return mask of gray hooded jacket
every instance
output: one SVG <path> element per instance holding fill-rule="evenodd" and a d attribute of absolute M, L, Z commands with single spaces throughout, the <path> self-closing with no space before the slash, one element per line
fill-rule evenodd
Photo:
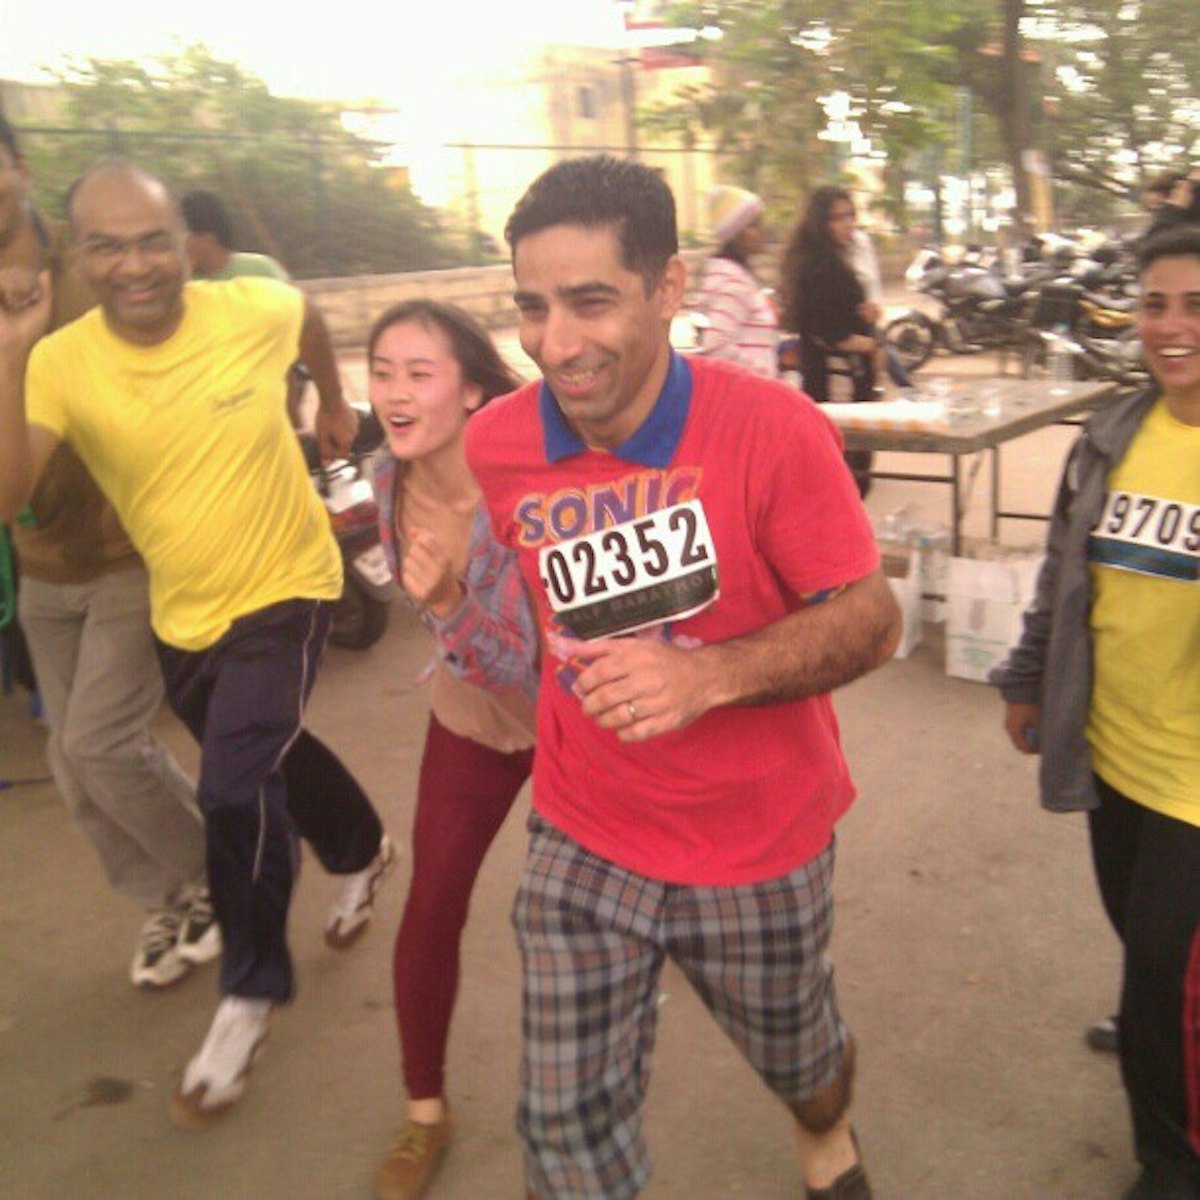
<path fill-rule="evenodd" d="M 1085 810 L 1099 806 L 1093 780 L 1090 749 L 1085 734 L 1093 680 L 1093 659 L 1089 623 L 1091 596 L 1087 556 L 1088 536 L 1103 511 L 1109 473 L 1119 463 L 1159 393 L 1153 388 L 1093 415 L 1069 453 L 1056 498 L 1047 541 L 1047 551 L 1034 599 L 1025 613 L 1022 638 L 1005 663 L 991 671 L 989 682 L 998 685 L 1007 702 L 1040 704 L 1041 712 L 1039 735 L 1041 758 L 1039 777 L 1042 805 L 1053 811 Z"/>

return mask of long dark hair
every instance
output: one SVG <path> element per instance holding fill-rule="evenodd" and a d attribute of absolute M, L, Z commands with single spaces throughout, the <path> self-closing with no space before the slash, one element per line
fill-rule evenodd
<path fill-rule="evenodd" d="M 784 326 L 789 329 L 799 329 L 799 291 L 803 279 L 816 265 L 852 273 L 830 231 L 830 216 L 835 205 L 841 203 L 853 204 L 853 198 L 846 189 L 831 185 L 818 188 L 811 196 L 805 211 L 791 232 L 781 268 L 781 281 L 784 305 Z"/>
<path fill-rule="evenodd" d="M 373 324 L 367 343 L 367 358 L 369 363 L 383 334 L 394 325 L 414 323 L 428 329 L 433 327 L 441 330 L 449 339 L 453 353 L 460 365 L 464 381 L 481 387 L 483 398 L 479 408 L 495 397 L 514 391 L 521 385 L 521 379 L 502 358 L 488 333 L 474 317 L 458 306 L 425 299 L 402 301 L 387 310 Z"/>

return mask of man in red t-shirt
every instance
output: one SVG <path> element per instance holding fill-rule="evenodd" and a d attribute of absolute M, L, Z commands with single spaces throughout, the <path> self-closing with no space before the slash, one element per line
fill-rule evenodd
<path fill-rule="evenodd" d="M 808 1196 L 860 1200 L 871 1195 L 848 1121 L 854 1046 L 838 1013 L 828 958 L 834 823 L 854 799 L 828 692 L 885 662 L 895 647 L 900 620 L 835 429 L 805 396 L 728 364 L 682 360 L 671 351 L 667 331 L 685 289 L 671 192 L 653 170 L 603 155 L 560 163 L 534 182 L 509 220 L 522 344 L 544 378 L 478 413 L 467 428 L 468 456 L 485 495 L 500 558 L 518 569 L 532 597 L 542 650 L 530 848 L 514 914 L 524 965 L 524 1053 L 520 1115 L 530 1196 L 632 1198 L 650 1175 L 641 1124 L 660 970 L 670 956 L 759 1074 L 793 1112 Z M 502 610 L 477 591 L 440 628 L 448 659 L 469 676 L 491 670 L 479 621 L 499 623 Z"/>

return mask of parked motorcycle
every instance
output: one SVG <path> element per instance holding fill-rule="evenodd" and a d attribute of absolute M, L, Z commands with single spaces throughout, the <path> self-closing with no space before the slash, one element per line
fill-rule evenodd
<path fill-rule="evenodd" d="M 939 306 L 935 316 L 913 307 L 887 323 L 883 332 L 884 341 L 904 369 L 912 371 L 923 365 L 938 348 L 957 355 L 1021 345 L 1033 286 L 1024 278 L 1005 279 L 988 267 L 969 261 L 952 267 L 935 249 L 920 250 L 904 274 L 909 288 L 932 298 Z"/>
<path fill-rule="evenodd" d="M 1076 283 L 1058 280 L 1041 289 L 1022 354 L 1022 376 L 1035 379 L 1046 374 L 1054 349 L 1061 348 L 1069 358 L 1072 378 L 1108 380 L 1126 389 L 1140 389 L 1149 383 L 1149 373 L 1143 361 L 1141 343 L 1136 330 L 1136 302 L 1086 291 Z"/>
<path fill-rule="evenodd" d="M 359 408 L 360 428 L 348 457 L 322 464 L 314 435 L 304 432 L 299 435 L 311 479 L 327 510 L 343 560 L 344 586 L 342 595 L 335 605 L 329 639 L 333 645 L 350 649 L 365 649 L 378 641 L 387 628 L 391 603 L 397 593 L 380 539 L 379 514 L 370 477 L 369 453 L 381 444 L 385 435 L 370 408 Z"/>

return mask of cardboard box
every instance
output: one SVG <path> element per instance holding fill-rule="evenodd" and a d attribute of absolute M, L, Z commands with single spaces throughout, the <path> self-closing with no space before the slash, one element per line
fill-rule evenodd
<path fill-rule="evenodd" d="M 951 676 L 985 682 L 990 670 L 1004 661 L 1021 634 L 1023 613 L 1033 597 L 1042 560 L 1041 556 L 984 560 L 953 557 L 948 560 L 947 582 L 946 673 Z"/>

